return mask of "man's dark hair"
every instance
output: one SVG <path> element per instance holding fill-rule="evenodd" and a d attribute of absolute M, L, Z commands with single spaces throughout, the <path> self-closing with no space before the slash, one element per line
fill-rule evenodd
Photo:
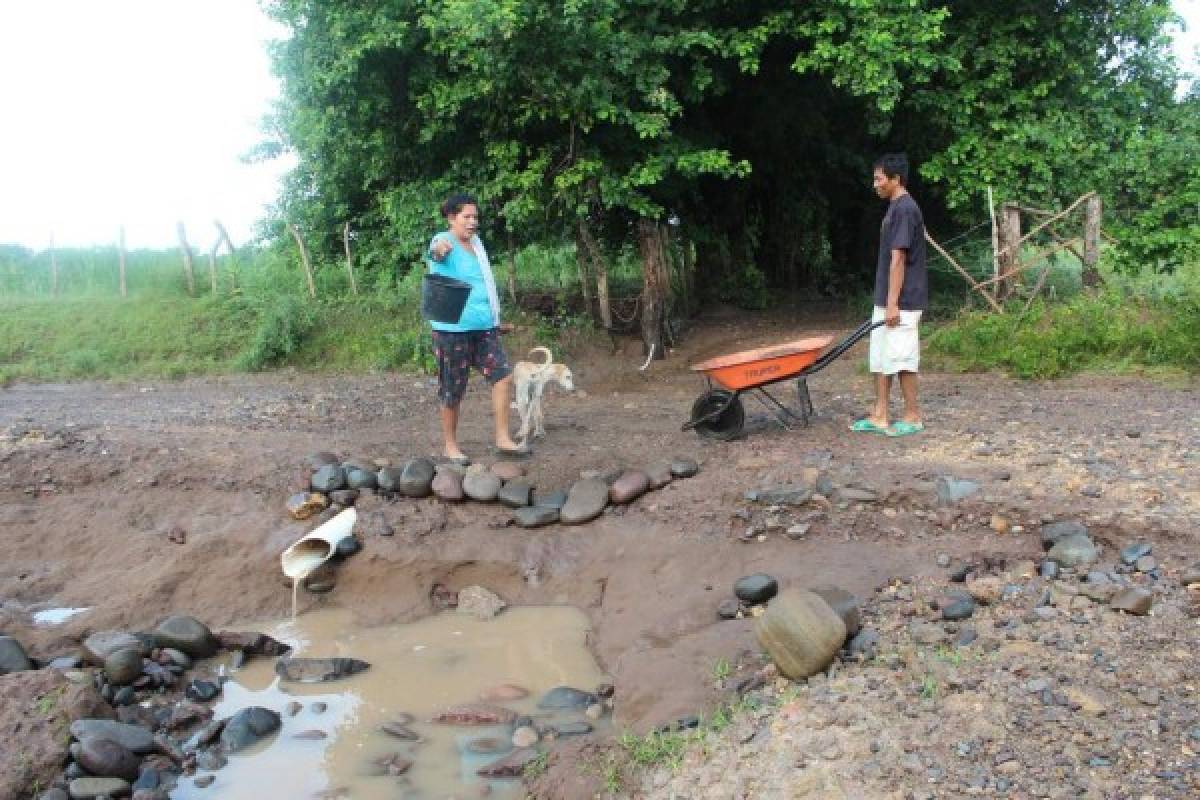
<path fill-rule="evenodd" d="M 902 186 L 907 186 L 909 174 L 909 166 L 906 154 L 902 153 L 889 153 L 881 156 L 874 162 L 873 169 L 880 169 L 888 179 L 899 177 Z"/>
<path fill-rule="evenodd" d="M 456 193 L 448 197 L 441 207 L 441 212 L 443 217 L 447 217 L 458 214 L 466 205 L 474 205 L 478 207 L 478 203 L 472 195 L 464 193 Z"/>

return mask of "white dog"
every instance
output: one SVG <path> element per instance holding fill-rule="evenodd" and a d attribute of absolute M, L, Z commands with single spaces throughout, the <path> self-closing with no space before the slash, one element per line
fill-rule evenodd
<path fill-rule="evenodd" d="M 535 437 L 545 436 L 544 417 L 542 405 L 545 386 L 551 382 L 555 382 L 566 391 L 574 391 L 573 377 L 571 371 L 566 365 L 554 363 L 551 351 L 545 347 L 535 347 L 528 354 L 532 356 L 536 353 L 544 353 L 545 360 L 541 362 L 519 361 L 514 367 L 514 378 L 517 410 L 521 419 L 521 425 L 517 438 L 524 444 L 528 440 L 531 430 Z"/>

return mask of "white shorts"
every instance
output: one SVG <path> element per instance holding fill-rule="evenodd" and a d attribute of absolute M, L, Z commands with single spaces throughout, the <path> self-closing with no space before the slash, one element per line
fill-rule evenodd
<path fill-rule="evenodd" d="M 896 327 L 881 326 L 873 330 L 870 336 L 869 351 L 869 372 L 893 375 L 900 372 L 918 372 L 920 351 L 918 327 L 922 312 L 900 310 L 900 323 Z M 879 321 L 885 318 L 885 308 L 875 307 L 872 316 L 872 321 Z"/>

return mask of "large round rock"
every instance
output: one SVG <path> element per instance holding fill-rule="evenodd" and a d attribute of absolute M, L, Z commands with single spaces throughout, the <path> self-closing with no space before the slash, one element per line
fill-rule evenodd
<path fill-rule="evenodd" d="M 463 476 L 456 471 L 449 469 L 438 469 L 436 474 L 431 484 L 431 489 L 438 498 L 446 502 L 458 502 L 464 500 L 463 483 Z"/>
<path fill-rule="evenodd" d="M 143 659 L 139 649 L 127 648 L 111 653 L 104 661 L 104 671 L 110 683 L 116 686 L 125 686 L 134 682 L 141 675 L 143 664 Z"/>
<path fill-rule="evenodd" d="M 422 498 L 430 495 L 432 483 L 435 476 L 435 465 L 427 458 L 418 458 L 408 461 L 403 467 L 397 489 L 404 496 L 414 498 Z"/>
<path fill-rule="evenodd" d="M 8 636 L 0 636 L 0 675 L 16 672 L 32 670 L 34 667 L 23 647 L 16 639 Z"/>
<path fill-rule="evenodd" d="M 207 658 L 215 655 L 218 649 L 218 643 L 207 626 L 192 617 L 184 615 L 174 615 L 166 619 L 154 630 L 153 635 L 159 646 L 173 648 L 182 652 L 193 658 Z"/>
<path fill-rule="evenodd" d="M 374 489 L 377 485 L 377 477 L 375 472 L 364 467 L 367 465 L 356 465 L 352 466 L 344 466 L 346 481 L 346 488 L 355 490 L 368 489 Z"/>
<path fill-rule="evenodd" d="M 1050 549 L 1047 555 L 1048 559 L 1057 562 L 1061 567 L 1069 568 L 1082 566 L 1096 562 L 1099 557 L 1099 550 L 1089 536 L 1081 534 L 1072 534 L 1057 541 Z"/>
<path fill-rule="evenodd" d="M 502 480 L 489 470 L 471 468 L 463 480 L 463 490 L 467 497 L 480 502 L 490 502 L 495 500 L 502 486 Z"/>
<path fill-rule="evenodd" d="M 603 512 L 609 501 L 609 485 L 601 478 L 589 478 L 577 482 L 569 489 L 567 500 L 562 509 L 560 516 L 563 524 L 574 525 L 585 523 L 596 518 Z"/>
<path fill-rule="evenodd" d="M 376 476 L 377 483 L 377 487 L 384 492 L 398 492 L 403 474 L 402 468 L 389 466 L 379 470 Z"/>
<path fill-rule="evenodd" d="M 122 649 L 138 649 L 145 654 L 146 650 L 141 639 L 131 634 L 121 631 L 99 631 L 88 636 L 82 643 L 82 649 L 85 660 L 92 664 L 99 666 L 103 665 L 108 656 Z"/>
<path fill-rule="evenodd" d="M 622 474 L 611 486 L 609 499 L 613 504 L 620 505 L 631 503 L 649 490 L 651 482 L 649 477 L 646 473 L 639 470 L 631 470 Z"/>
<path fill-rule="evenodd" d="M 252 745 L 264 737 L 276 732 L 281 727 L 281 718 L 278 713 L 262 707 L 254 706 L 239 711 L 227 722 L 220 736 L 221 745 L 226 752 L 236 752 Z"/>
<path fill-rule="evenodd" d="M 141 758 L 113 740 L 100 737 L 93 737 L 82 741 L 78 753 L 78 763 L 92 775 L 100 777 L 110 777 L 133 781 L 138 777 Z"/>
<path fill-rule="evenodd" d="M 822 671 L 830 664 L 846 639 L 847 632 L 845 623 L 823 598 L 813 592 L 797 589 L 787 589 L 770 602 L 765 613 L 755 622 L 755 635 L 782 673 L 793 680 L 805 678 Z"/>
<path fill-rule="evenodd" d="M 742 577 L 735 583 L 734 592 L 738 599 L 750 605 L 757 605 L 766 602 L 778 594 L 778 582 L 772 577 L 762 573 Z"/>
<path fill-rule="evenodd" d="M 311 488 L 315 491 L 326 493 L 336 490 L 346 488 L 346 477 L 345 470 L 339 465 L 326 465 L 316 471 L 311 480 Z"/>

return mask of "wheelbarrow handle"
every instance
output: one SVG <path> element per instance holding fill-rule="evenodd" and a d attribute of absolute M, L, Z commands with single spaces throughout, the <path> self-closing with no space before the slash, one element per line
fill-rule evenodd
<path fill-rule="evenodd" d="M 841 341 L 815 361 L 812 365 L 802 371 L 798 377 L 804 377 L 820 370 L 842 355 L 875 329 L 886 324 L 886 320 L 873 321 L 868 319 Z"/>

